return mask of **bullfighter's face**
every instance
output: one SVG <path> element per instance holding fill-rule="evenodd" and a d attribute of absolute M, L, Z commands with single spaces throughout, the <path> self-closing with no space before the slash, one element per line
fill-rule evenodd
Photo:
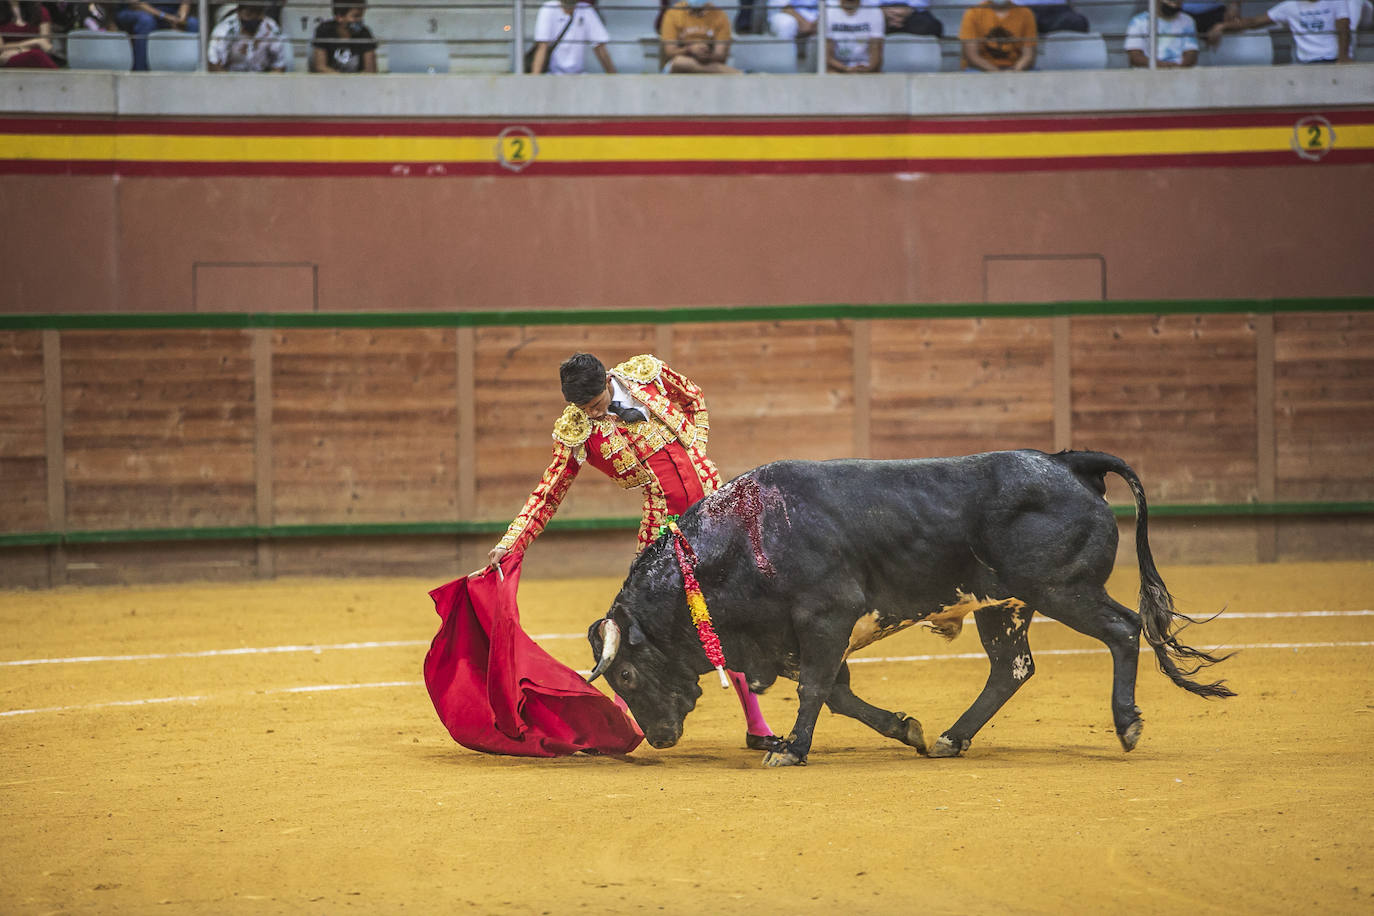
<path fill-rule="evenodd" d="M 578 405 L 589 418 L 596 419 L 606 416 L 612 399 L 611 383 L 608 375 L 606 387 L 596 398 L 585 404 Z"/>
<path fill-rule="evenodd" d="M 683 665 L 668 658 L 647 640 L 637 624 L 613 611 L 608 616 L 618 627 L 619 646 L 613 644 L 615 637 L 606 639 L 605 619 L 596 621 L 589 629 L 588 636 L 595 657 L 600 660 L 606 647 L 612 649 L 614 654 L 604 672 L 608 684 L 625 701 L 649 744 L 660 749 L 671 747 L 681 738 L 685 717 L 693 709 L 702 692 L 696 674 Z"/>

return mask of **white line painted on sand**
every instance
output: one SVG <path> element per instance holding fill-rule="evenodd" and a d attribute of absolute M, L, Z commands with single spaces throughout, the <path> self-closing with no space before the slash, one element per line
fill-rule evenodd
<path fill-rule="evenodd" d="M 430 640 L 389 640 L 313 645 L 289 645 L 175 652 L 120 655 L 98 655 L 26 659 L 0 661 L 0 668 L 57 664 L 139 661 L 191 658 L 227 657 L 266 654 L 315 653 L 402 647 L 406 648 L 430 645 Z M 1374 616 L 1374 609 L 1344 611 L 1324 611 L 1225 613 L 1218 620 Z M 530 635 L 534 642 L 586 639 L 585 633 L 547 633 Z M 1032 623 L 1057 623 L 1049 618 L 1038 616 L 1033 619 Z"/>
<path fill-rule="evenodd" d="M 0 718 L 45 713 L 93 710 L 116 707 L 130 707 L 174 703 L 191 703 L 213 699 L 207 696 L 175 696 L 77 705 L 0 711 Z M 329 684 L 267 689 L 254 695 L 299 694 L 381 688 L 410 688 L 423 686 L 423 681 L 385 681 L 379 682 L 348 684 Z M 1266 643 L 1243 644 L 1225 647 L 1218 651 L 1261 650 L 1288 650 L 1338 648 L 1374 648 L 1374 641 L 1332 642 Z M 890 663 L 986 659 L 986 654 L 980 652 L 928 655 L 894 656 L 848 658 L 850 664 L 871 663 Z M 1107 655 L 1105 648 L 1043 650 L 1037 653 L 1038 657 L 1054 656 Z M 588 669 L 579 671 L 584 677 L 589 673 Z M 1149 651 L 1147 647 L 1142 647 L 1142 652 Z"/>

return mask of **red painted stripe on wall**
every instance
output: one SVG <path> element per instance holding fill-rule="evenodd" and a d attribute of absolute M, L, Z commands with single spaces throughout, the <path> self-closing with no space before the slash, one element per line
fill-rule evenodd
<path fill-rule="evenodd" d="M 346 136 L 493 137 L 507 126 L 523 126 L 542 136 L 832 135 L 889 133 L 954 134 L 1272 127 L 1289 126 L 1302 117 L 1318 113 L 1336 126 L 1374 121 L 1374 109 L 1310 109 L 1218 114 L 1141 115 L 1108 116 L 940 119 L 877 119 L 695 120 L 669 119 L 538 121 L 513 118 L 494 120 L 367 121 L 244 119 L 13 118 L 0 120 L 0 133 L 113 134 L 135 134 L 181 136 Z"/>
<path fill-rule="evenodd" d="M 1291 153 L 1244 153 L 1100 157 L 1077 157 L 1070 159 L 958 159 L 747 162 L 673 161 L 603 163 L 535 162 L 518 174 L 493 163 L 466 162 L 410 164 L 314 162 L 97 162 L 26 161 L 0 164 L 0 174 L 94 176 L 118 174 L 130 178 L 222 177 L 272 177 L 295 178 L 330 177 L 387 178 L 504 177 L 602 177 L 704 175 L 873 174 L 912 173 L 945 174 L 1122 169 L 1148 169 L 1342 165 L 1374 165 L 1374 150 L 1333 150 L 1319 163 L 1302 160 Z"/>

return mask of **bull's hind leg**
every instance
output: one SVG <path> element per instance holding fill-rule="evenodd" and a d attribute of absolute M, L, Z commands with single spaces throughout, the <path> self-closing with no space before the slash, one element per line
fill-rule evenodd
<path fill-rule="evenodd" d="M 847 663 L 842 663 L 826 704 L 833 712 L 856 719 L 886 737 L 891 738 L 914 748 L 922 755 L 928 753 L 920 721 L 899 712 L 895 713 L 873 706 L 855 695 L 850 686 L 850 673 Z"/>
<path fill-rule="evenodd" d="M 989 674 L 982 692 L 952 727 L 942 734 L 930 751 L 932 757 L 956 757 L 969 747 L 973 737 L 1032 675 L 1035 669 L 1027 637 L 1032 612 L 1018 604 L 1012 605 L 996 605 L 982 608 L 974 613 L 977 630 L 990 662 Z"/>
<path fill-rule="evenodd" d="M 1040 609 L 1046 615 L 1106 644 L 1113 658 L 1113 683 L 1111 704 L 1114 726 L 1121 744 L 1126 751 L 1132 751 L 1139 741 L 1143 725 L 1141 713 L 1134 700 L 1139 654 L 1140 618 L 1135 612 L 1113 600 L 1101 587 L 1081 590 L 1064 589 L 1051 594 Z"/>

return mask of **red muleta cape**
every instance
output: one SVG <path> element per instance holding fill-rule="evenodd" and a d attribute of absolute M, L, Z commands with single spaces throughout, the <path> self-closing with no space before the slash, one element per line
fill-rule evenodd
<path fill-rule="evenodd" d="M 438 715 L 456 742 L 475 751 L 522 756 L 551 757 L 589 751 L 615 755 L 628 754 L 644 737 L 632 720 L 579 674 L 548 655 L 521 628 L 516 598 L 523 554 L 503 558 L 504 581 L 491 568 L 430 591 L 442 623 L 424 662 L 425 682 Z"/>

